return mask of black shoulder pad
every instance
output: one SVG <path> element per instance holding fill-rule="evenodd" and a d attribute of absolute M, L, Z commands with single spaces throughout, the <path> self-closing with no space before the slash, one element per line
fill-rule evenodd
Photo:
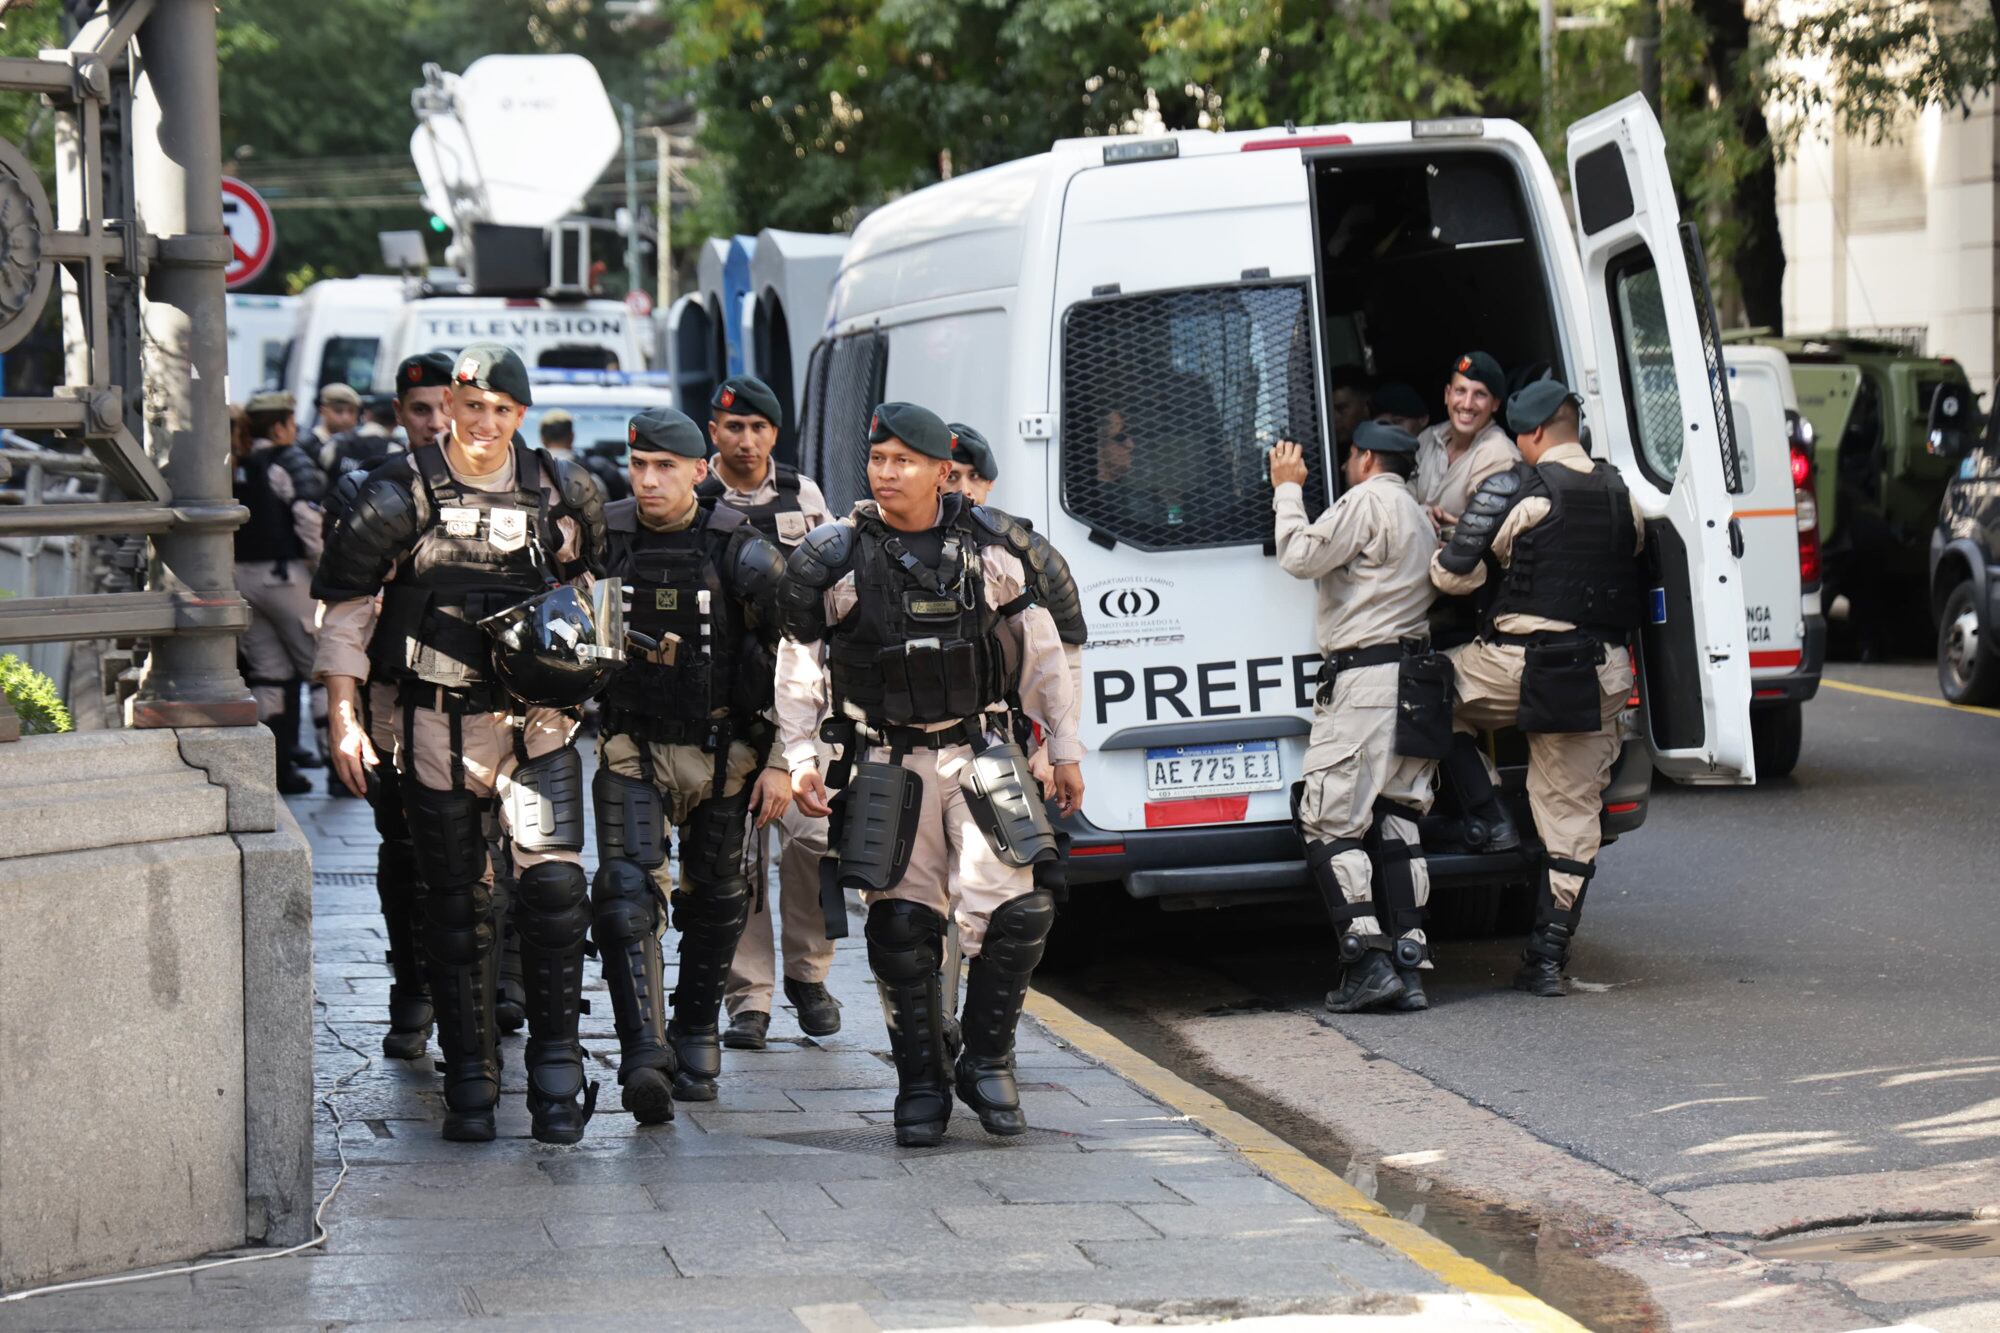
<path fill-rule="evenodd" d="M 1036 591 L 1040 602 L 1048 609 L 1056 624 L 1061 639 L 1065 644 L 1080 646 L 1088 641 L 1088 630 L 1080 595 L 1066 560 L 1045 536 L 1028 529 L 1026 535 L 1029 543 L 1026 564 L 1031 585 Z"/>
<path fill-rule="evenodd" d="M 820 525 L 807 534 L 791 554 L 775 597 L 785 633 L 805 644 L 825 637 L 827 630 L 824 607 L 824 591 L 835 584 L 850 568 L 855 554 L 855 526 L 850 523 L 834 522 Z"/>
<path fill-rule="evenodd" d="M 980 529 L 986 534 L 1009 545 L 1018 553 L 1027 551 L 1030 546 L 1029 529 L 1019 520 L 1007 512 L 985 505 L 973 505 L 970 510 L 971 515 Z"/>
<path fill-rule="evenodd" d="M 331 602 L 371 596 L 378 592 L 397 561 L 412 548 L 424 525 L 409 472 L 392 461 L 368 475 L 338 521 L 328 541 L 313 582 L 312 593 L 319 600 Z"/>
<path fill-rule="evenodd" d="M 349 509 L 367 481 L 369 472 L 354 470 L 342 473 L 328 492 L 323 502 L 322 523 L 322 540 L 330 543 L 338 521 Z"/>
<path fill-rule="evenodd" d="M 767 608 L 787 570 L 786 556 L 746 521 L 735 529 L 725 555 L 723 573 L 730 592 L 743 601 L 763 609 Z"/>
<path fill-rule="evenodd" d="M 294 444 L 278 450 L 272 461 L 286 472 L 292 480 L 295 501 L 320 502 L 328 489 L 326 475 L 309 455 Z"/>
<path fill-rule="evenodd" d="M 556 480 L 564 504 L 576 518 L 582 529 L 581 566 L 593 573 L 604 572 L 608 553 L 608 530 L 606 522 L 604 494 L 596 478 L 586 469 L 570 459 L 553 459 Z"/>
<path fill-rule="evenodd" d="M 1449 572 L 1461 575 L 1469 574 L 1487 556 L 1493 541 L 1507 514 L 1522 497 L 1524 478 L 1521 470 L 1523 466 L 1494 474 L 1479 487 L 1455 526 L 1452 537 L 1438 557 L 1440 565 Z"/>

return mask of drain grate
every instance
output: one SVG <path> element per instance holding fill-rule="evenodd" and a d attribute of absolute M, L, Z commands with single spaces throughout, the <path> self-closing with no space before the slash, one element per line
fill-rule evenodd
<path fill-rule="evenodd" d="M 919 1157 L 988 1150 L 1019 1151 L 1078 1150 L 1077 1135 L 1065 1131 L 1031 1128 L 1021 1135 L 1001 1138 L 985 1134 L 975 1123 L 967 1125 L 954 1124 L 941 1144 L 930 1148 L 905 1148 L 896 1144 L 893 1125 L 869 1126 L 762 1136 L 772 1141 L 833 1151 Z"/>
<path fill-rule="evenodd" d="M 1801 1262 L 1871 1262 L 2000 1257 L 2000 1222 L 1980 1222 L 1938 1227 L 1900 1228 L 1782 1240 L 1756 1248 L 1752 1253 L 1759 1258 Z"/>
<path fill-rule="evenodd" d="M 336 871 L 314 871 L 313 882 L 316 887 L 373 887 L 377 876 L 372 872 Z"/>

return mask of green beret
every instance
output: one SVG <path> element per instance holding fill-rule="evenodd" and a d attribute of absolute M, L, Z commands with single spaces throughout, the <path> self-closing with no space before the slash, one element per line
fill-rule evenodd
<path fill-rule="evenodd" d="M 991 446 L 981 432 L 965 423 L 948 423 L 948 430 L 952 433 L 953 461 L 966 463 L 971 467 L 975 476 L 987 481 L 997 481 L 997 466 Z"/>
<path fill-rule="evenodd" d="M 1408 432 L 1398 427 L 1372 422 L 1363 422 L 1355 427 L 1352 443 L 1355 448 L 1377 453 L 1414 455 L 1417 449 L 1417 439 Z"/>
<path fill-rule="evenodd" d="M 761 415 L 774 426 L 783 426 L 783 412 L 777 396 L 769 386 L 755 376 L 742 375 L 730 377 L 719 384 L 710 399 L 710 410 L 741 415 Z"/>
<path fill-rule="evenodd" d="M 1529 434 L 1543 426 L 1566 401 L 1581 405 L 1581 399 L 1572 393 L 1564 383 L 1553 378 L 1545 378 L 1525 386 L 1513 395 L 1506 404 L 1506 419 L 1509 429 L 1516 435 Z"/>
<path fill-rule="evenodd" d="M 505 394 L 521 406 L 533 405 L 528 373 L 520 357 L 513 350 L 494 342 L 480 342 L 468 346 L 459 353 L 454 364 L 453 379 L 455 384 Z"/>
<path fill-rule="evenodd" d="M 868 441 L 871 445 L 893 438 L 915 452 L 940 461 L 952 461 L 951 431 L 939 416 L 923 407 L 908 402 L 884 402 L 876 408 L 871 418 Z"/>
<path fill-rule="evenodd" d="M 705 460 L 708 455 L 708 442 L 699 427 L 687 416 L 672 408 L 656 407 L 640 412 L 630 420 L 627 439 L 634 452 L 669 453 L 692 459 Z"/>
<path fill-rule="evenodd" d="M 1388 415 L 1405 418 L 1428 417 L 1430 409 L 1419 393 L 1406 382 L 1390 382 L 1375 389 L 1370 397 L 1369 408 L 1372 415 Z"/>
<path fill-rule="evenodd" d="M 395 378 L 396 392 L 400 396 L 410 391 L 430 387 L 446 387 L 452 383 L 453 364 L 450 355 L 440 351 L 433 351 L 406 357 L 399 365 Z"/>
<path fill-rule="evenodd" d="M 280 413 L 292 413 L 296 411 L 296 399 L 290 391 L 271 390 L 257 393 L 250 397 L 245 406 L 245 412 L 253 414 Z"/>
<path fill-rule="evenodd" d="M 1495 358 L 1485 352 L 1472 351 L 1456 359 L 1452 365 L 1453 372 L 1484 385 L 1496 399 L 1503 399 L 1506 393 L 1506 382 L 1504 372 Z"/>

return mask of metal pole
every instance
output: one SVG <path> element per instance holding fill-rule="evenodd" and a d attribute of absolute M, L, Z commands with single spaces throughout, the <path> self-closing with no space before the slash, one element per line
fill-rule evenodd
<path fill-rule="evenodd" d="M 629 291 L 641 290 L 638 234 L 641 220 L 637 197 L 636 148 L 633 107 L 622 99 L 619 103 L 623 133 L 624 155 L 624 180 L 627 227 L 625 235 L 625 259 Z"/>
<path fill-rule="evenodd" d="M 672 153 L 669 129 L 663 126 L 653 129 L 656 140 L 658 176 L 656 191 L 657 235 L 656 242 L 657 304 L 662 316 L 672 303 L 671 214 L 671 173 Z"/>
<path fill-rule="evenodd" d="M 147 448 L 168 479 L 176 504 L 201 506 L 232 503 L 225 391 L 226 345 L 223 270 L 231 251 L 222 227 L 215 7 L 212 0 L 160 0 L 138 32 L 140 59 L 131 126 L 137 201 L 143 224 L 160 244 L 145 281 L 143 311 Z M 131 703 L 130 725 L 146 727 L 256 724 L 256 703 L 237 670 L 233 631 L 155 637 L 144 676 Z M 149 583 L 156 588 L 184 589 L 197 598 L 235 601 L 232 536 L 226 529 L 172 531 L 154 538 Z"/>

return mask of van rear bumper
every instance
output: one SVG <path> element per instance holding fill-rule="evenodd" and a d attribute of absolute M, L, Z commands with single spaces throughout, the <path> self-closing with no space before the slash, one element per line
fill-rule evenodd
<path fill-rule="evenodd" d="M 1305 852 L 1293 826 L 1281 822 L 1120 831 L 1096 828 L 1078 813 L 1056 823 L 1073 838 L 1068 879 L 1073 886 L 1122 883 L 1130 897 L 1185 905 L 1222 898 L 1244 901 L 1293 896 L 1306 890 Z M 1650 752 L 1643 743 L 1629 742 L 1622 749 L 1603 796 L 1602 830 L 1606 844 L 1644 824 L 1652 771 Z M 1426 854 L 1433 885 L 1444 887 L 1525 880 L 1533 871 L 1524 853 L 1480 854 L 1441 851 Z M 1519 768 L 1503 771 L 1507 800 L 1524 830 L 1532 826 Z"/>
<path fill-rule="evenodd" d="M 1757 710 L 1804 702 L 1815 697 L 1820 685 L 1827 647 L 1827 623 L 1822 615 L 1805 616 L 1800 666 L 1793 671 L 1779 675 L 1753 675 L 1751 708 Z"/>

